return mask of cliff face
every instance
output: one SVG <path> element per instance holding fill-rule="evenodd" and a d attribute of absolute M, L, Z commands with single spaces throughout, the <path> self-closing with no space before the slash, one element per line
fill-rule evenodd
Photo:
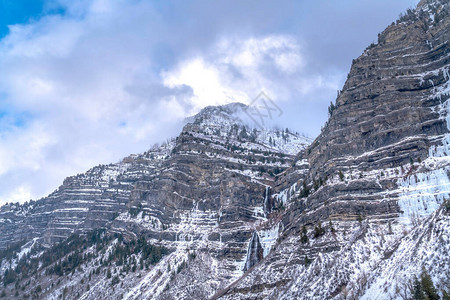
<path fill-rule="evenodd" d="M 303 223 L 345 214 L 352 216 L 360 215 L 380 218 L 401 213 L 403 209 L 399 206 L 398 199 L 405 191 L 404 187 L 414 172 L 414 181 L 433 180 L 436 172 L 445 172 L 445 159 L 447 152 L 449 126 L 447 122 L 449 91 L 449 17 L 441 18 L 448 12 L 448 6 L 444 6 L 444 2 L 421 2 L 417 9 L 404 16 L 398 23 L 390 26 L 380 34 L 378 43 L 367 48 L 361 56 L 354 60 L 346 82 L 336 101 L 336 105 L 331 108 L 331 116 L 322 132 L 303 157 L 308 161 L 310 172 L 305 180 L 310 187 L 325 177 L 331 184 L 316 188 L 308 199 L 297 204 L 287 222 L 297 218 L 297 212 L 306 209 L 317 209 L 311 220 L 302 220 Z M 445 187 L 440 198 L 447 195 Z M 444 182 L 433 183 L 447 185 L 445 175 Z"/>
<path fill-rule="evenodd" d="M 334 105 L 330 107 L 330 119 L 314 142 L 285 130 L 253 129 L 245 124 L 240 113 L 245 106 L 238 104 L 206 108 L 187 123 L 179 137 L 141 155 L 133 155 L 116 164 L 95 167 L 84 174 L 67 178 L 59 189 L 44 199 L 23 205 L 4 206 L 0 210 L 0 250 L 23 240 L 28 243 L 18 248 L 17 256 L 0 255 L 0 270 L 9 296 L 16 290 L 5 272 L 21 265 L 19 258 L 24 257 L 37 266 L 35 259 L 47 256 L 44 248 L 61 241 L 62 249 L 71 248 L 67 238 L 74 232 L 85 234 L 96 228 L 105 228 L 104 236 L 93 238 L 96 244 L 66 253 L 55 260 L 44 260 L 31 278 L 18 270 L 18 285 L 37 298 L 113 299 L 263 299 L 378 299 L 410 297 L 412 280 L 426 269 L 440 292 L 448 288 L 450 257 L 449 229 L 450 165 L 450 121 L 448 112 L 450 95 L 450 9 L 447 1 L 423 1 L 380 34 L 378 41 L 353 62 L 348 78 Z M 134 241 L 138 238 L 168 250 L 142 250 L 142 240 Z M 79 268 L 70 267 L 75 254 L 85 258 Z M 61 271 L 57 267 L 64 259 L 68 260 L 63 277 L 54 277 Z M 149 253 L 155 256 L 147 261 Z"/>
<path fill-rule="evenodd" d="M 272 228 L 265 226 L 272 214 L 280 211 L 279 202 L 275 203 L 270 196 L 276 174 L 290 167 L 295 157 L 292 153 L 302 149 L 309 144 L 308 140 L 286 131 L 250 129 L 234 118 L 243 107 L 240 103 L 223 107 L 212 107 L 204 109 L 192 122 L 186 125 L 178 138 L 169 158 L 159 170 L 158 176 L 153 180 L 138 181 L 130 199 L 133 207 L 141 207 L 136 219 L 126 213 L 121 215 L 113 221 L 112 230 L 119 232 L 145 233 L 146 237 L 155 242 L 159 243 L 174 251 L 166 259 L 166 263 L 175 266 L 188 260 L 189 251 L 194 251 L 211 263 L 203 281 L 197 282 L 196 289 L 209 296 L 239 277 L 248 268 L 262 260 L 276 241 L 279 228 Z M 189 276 L 183 278 L 184 270 L 177 279 L 172 279 L 170 272 L 165 272 L 156 279 L 152 273 L 144 281 L 147 286 L 144 292 L 131 291 L 127 294 L 131 299 L 151 297 L 173 298 L 194 297 L 187 289 L 192 285 Z M 167 285 L 171 288 L 165 291 L 157 289 Z M 295 149 L 283 153 L 281 149 Z M 259 229 L 261 236 L 256 234 L 255 229 Z M 149 221 L 155 224 L 150 226 Z"/>
<path fill-rule="evenodd" d="M 59 189 L 44 199 L 20 206 L 12 205 L 2 207 L 0 229 L 9 233 L 0 240 L 3 249 L 17 242 L 33 240 L 36 244 L 48 247 L 69 237 L 73 232 L 86 233 L 96 228 L 106 228 L 109 234 L 120 234 L 126 238 L 143 237 L 151 244 L 165 247 L 171 253 L 165 257 L 163 266 L 171 265 L 175 270 L 185 265 L 194 250 L 205 261 L 210 261 L 213 268 L 197 286 L 203 298 L 222 288 L 267 256 L 281 228 L 266 226 L 272 215 L 280 212 L 280 202 L 275 202 L 271 195 L 276 175 L 290 167 L 295 159 L 295 154 L 310 144 L 308 139 L 285 130 L 271 129 L 251 129 L 241 118 L 245 104 L 232 104 L 222 107 L 208 107 L 191 119 L 177 138 L 162 146 L 153 149 L 141 155 L 133 155 L 116 164 L 96 167 L 83 174 L 67 178 Z M 171 272 L 164 268 L 164 272 L 160 271 L 140 274 L 147 278 L 140 283 L 137 277 L 126 280 L 129 285 L 120 290 L 124 293 L 129 292 L 128 297 L 172 297 L 173 292 L 191 285 L 180 278 L 175 283 Z M 105 286 L 100 284 L 92 288 L 86 297 L 94 299 L 100 295 L 116 298 L 118 291 L 104 291 Z M 8 264 L 2 263 L 2 273 L 8 269 Z M 191 292 L 186 292 L 185 297 L 192 297 Z M 52 297 L 53 290 L 44 297 Z M 169 284 L 171 289 L 162 291 Z"/>
<path fill-rule="evenodd" d="M 83 229 L 88 230 L 104 226 L 124 211 L 128 210 L 130 194 L 137 179 L 145 176 L 152 177 L 160 166 L 165 157 L 169 155 L 173 146 L 169 144 L 150 150 L 144 154 L 127 157 L 121 163 L 97 166 L 82 174 L 66 178 L 61 186 L 47 197 L 37 201 L 32 201 L 23 205 L 11 204 L 0 208 L 0 230 L 6 234 L 0 235 L 0 249 L 5 249 L 7 245 L 37 237 L 44 245 L 48 246 L 65 239 L 75 230 Z"/>
<path fill-rule="evenodd" d="M 448 147 L 450 123 L 448 109 L 450 94 L 450 46 L 448 42 L 450 35 L 449 4 L 444 1 L 422 1 L 415 10 L 411 10 L 379 35 L 378 43 L 368 47 L 360 57 L 354 60 L 346 82 L 334 105 L 330 108 L 331 116 L 320 135 L 298 159 L 297 163 L 308 161 L 308 173 L 285 180 L 285 184 L 279 186 L 277 197 L 289 195 L 287 212 L 282 219 L 285 229 L 276 248 L 265 260 L 227 289 L 215 296 L 227 299 L 246 299 L 250 297 L 293 299 L 363 298 L 376 299 L 411 297 L 410 287 L 414 276 L 420 277 L 422 268 L 426 269 L 441 290 L 448 289 L 449 244 L 444 236 L 448 234 L 448 210 L 442 207 L 449 196 L 450 188 L 449 179 L 450 163 Z M 442 260 L 444 264 L 433 265 L 432 260 Z"/>
<path fill-rule="evenodd" d="M 141 155 L 132 155 L 115 164 L 97 166 L 85 173 L 67 178 L 57 190 L 45 198 L 22 205 L 11 204 L 0 208 L 0 228 L 7 234 L 0 236 L 0 249 L 5 249 L 8 244 L 39 237 L 43 244 L 49 246 L 66 238 L 75 230 L 83 229 L 87 230 L 109 225 L 117 216 L 131 208 L 141 210 L 145 209 L 161 223 L 167 225 L 180 222 L 179 210 L 188 210 L 192 209 L 221 211 L 222 222 L 241 220 L 255 220 L 254 207 L 264 206 L 263 200 L 266 194 L 266 186 L 272 185 L 275 175 L 290 166 L 295 154 L 309 144 L 309 139 L 280 130 L 252 130 L 235 116 L 246 106 L 239 104 L 233 104 L 226 107 L 216 108 L 207 108 L 186 125 L 179 137 L 152 149 Z M 262 216 L 270 212 L 270 207 L 265 211 L 260 211 L 255 215 Z M 168 239 L 175 240 L 175 234 L 166 234 Z M 232 190 L 241 183 L 243 191 Z M 250 178 L 259 178 L 260 183 L 251 182 Z"/>
<path fill-rule="evenodd" d="M 415 11 L 416 19 L 411 23 L 403 22 L 389 27 L 379 35 L 378 43 L 370 47 L 353 63 L 346 82 L 336 101 L 336 105 L 325 129 L 313 145 L 309 159 L 311 163 L 313 174 L 326 173 L 333 175 L 334 170 L 340 167 L 348 168 L 349 163 L 357 165 L 364 170 L 387 168 L 409 163 L 410 157 L 414 160 L 428 158 L 428 149 L 433 145 L 440 144 L 442 135 L 448 132 L 446 121 L 442 116 L 442 104 L 450 97 L 438 87 L 445 89 L 448 79 L 447 67 L 450 62 L 448 44 L 448 17 L 433 26 L 429 15 Z M 369 152 L 383 148 L 385 152 L 377 151 L 378 157 Z M 360 157 L 364 153 L 369 153 L 373 158 L 367 155 Z M 378 163 L 381 157 L 386 158 Z"/>

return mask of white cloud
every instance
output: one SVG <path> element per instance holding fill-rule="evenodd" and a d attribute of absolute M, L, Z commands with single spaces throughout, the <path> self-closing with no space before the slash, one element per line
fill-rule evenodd
<path fill-rule="evenodd" d="M 175 134 L 179 129 L 180 121 L 184 116 L 176 107 L 176 114 L 168 118 L 166 110 L 170 105 L 166 103 L 170 97 L 171 89 L 163 97 L 152 97 L 151 93 L 136 95 L 130 92 L 129 87 L 138 82 L 137 78 L 147 78 L 147 83 L 153 79 L 155 86 L 163 86 L 158 76 L 149 77 L 149 44 L 141 43 L 146 37 L 149 21 L 141 10 L 151 13 L 150 5 L 143 3 L 128 4 L 124 2 L 94 1 L 83 8 L 77 7 L 77 12 L 83 11 L 82 16 L 48 16 L 29 24 L 12 26 L 10 34 L 0 41 L 0 146 L 0 204 L 12 200 L 21 202 L 47 194 L 59 185 L 66 176 L 83 171 L 97 164 L 117 161 L 130 153 L 146 151 L 153 143 Z M 132 32 L 139 30 L 136 34 L 143 36 L 137 38 Z M 6 116 L 1 115 L 4 110 Z"/>
<path fill-rule="evenodd" d="M 4 196 L 4 203 L 14 203 L 18 202 L 20 203 L 24 201 L 24 199 L 31 199 L 32 195 L 30 191 L 29 187 L 23 186 L 19 186 L 14 189 Z"/>
<path fill-rule="evenodd" d="M 193 106 L 190 112 L 191 114 L 206 106 L 211 105 L 220 105 L 236 101 L 245 102 L 248 100 L 247 96 L 241 92 L 233 89 L 224 85 L 221 78 L 222 77 L 227 75 L 220 72 L 220 70 L 215 66 L 207 63 L 201 58 L 195 58 L 182 63 L 181 63 L 179 67 L 172 71 L 162 73 L 164 84 L 170 87 L 174 87 L 184 85 L 190 86 L 193 91 L 193 95 L 190 100 Z"/>
<path fill-rule="evenodd" d="M 51 146 L 56 142 L 45 130 L 41 125 L 35 122 L 26 130 L 21 130 L 18 128 L 5 133 L 0 136 L 0 140 L 3 146 L 0 149 L 0 175 L 6 175 L 16 169 L 23 169 L 38 170 L 45 165 L 45 161 L 44 152 L 46 148 Z"/>
<path fill-rule="evenodd" d="M 187 59 L 181 62 L 174 69 L 163 72 L 164 84 L 171 87 L 187 85 L 193 89 L 192 103 L 194 112 L 207 105 L 218 105 L 236 101 L 248 103 L 263 90 L 275 100 L 285 102 L 291 101 L 298 94 L 306 95 L 311 94 L 318 90 L 337 90 L 341 79 L 331 74 L 326 76 L 305 70 L 307 63 L 302 51 L 301 45 L 292 37 L 288 35 L 268 35 L 270 36 L 243 38 L 224 38 L 216 44 L 205 50 L 202 56 Z"/>
<path fill-rule="evenodd" d="M 304 60 L 300 53 L 301 48 L 297 41 L 292 37 L 284 35 L 273 35 L 262 38 L 251 38 L 245 41 L 237 40 L 233 41 L 227 40 L 223 41 L 220 45 L 219 51 L 228 52 L 232 49 L 235 49 L 231 56 L 231 60 L 234 65 L 241 68 L 250 68 L 252 69 L 262 64 L 273 63 L 279 70 L 289 74 L 299 71 L 305 64 Z"/>

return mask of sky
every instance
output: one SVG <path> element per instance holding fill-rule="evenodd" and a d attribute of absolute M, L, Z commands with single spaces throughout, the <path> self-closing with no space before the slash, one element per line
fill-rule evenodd
<path fill-rule="evenodd" d="M 369 44 L 376 41 L 378 34 L 408 8 L 415 7 L 417 0 L 345 0 L 251 1 L 245 0 L 221 1 L 127 0 L 0 0 L 0 205 L 9 202 L 22 202 L 43 197 L 57 188 L 67 176 L 83 172 L 96 165 L 115 162 L 132 153 L 141 153 L 179 133 L 184 119 L 208 105 L 219 105 L 237 101 L 249 104 L 263 90 L 284 112 L 275 122 L 281 127 L 287 127 L 314 138 L 327 118 L 327 108 L 343 85 L 353 59 L 359 56 Z"/>

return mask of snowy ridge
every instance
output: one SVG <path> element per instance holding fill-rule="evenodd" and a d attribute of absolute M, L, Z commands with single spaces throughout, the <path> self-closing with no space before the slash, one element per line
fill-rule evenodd
<path fill-rule="evenodd" d="M 311 139 L 294 132 L 288 129 L 283 130 L 278 128 L 259 128 L 245 112 L 246 105 L 239 103 L 232 103 L 219 107 L 215 106 L 207 107 L 195 116 L 188 119 L 197 128 L 201 128 L 198 133 L 207 136 L 214 136 L 226 140 L 234 137 L 234 138 L 256 144 L 255 146 L 248 144 L 249 148 L 254 147 L 259 145 L 260 149 L 270 150 L 291 155 L 295 155 L 311 143 Z"/>

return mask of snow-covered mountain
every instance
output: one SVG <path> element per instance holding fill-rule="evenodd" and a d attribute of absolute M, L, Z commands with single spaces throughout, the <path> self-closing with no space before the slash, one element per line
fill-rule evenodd
<path fill-rule="evenodd" d="M 28 254 L 2 260 L 1 274 L 7 272 L 25 280 L 29 273 L 46 271 L 42 275 L 66 274 L 70 269 L 76 279 L 60 279 L 60 285 L 51 286 L 49 281 L 34 280 L 28 291 L 29 296 L 37 286 L 41 286 L 40 297 L 55 298 L 66 291 L 68 297 L 95 299 L 106 297 L 116 298 L 121 293 L 126 297 L 165 297 L 173 291 L 166 286 L 174 285 L 172 271 L 182 267 L 195 253 L 215 266 L 209 278 L 200 283 L 202 299 L 212 294 L 243 274 L 246 262 L 247 244 L 255 228 L 267 226 L 271 215 L 280 211 L 281 206 L 272 202 L 271 191 L 277 176 L 292 166 L 296 154 L 310 144 L 310 140 L 289 130 L 255 128 L 237 117 L 246 106 L 238 103 L 217 107 L 207 107 L 190 119 L 178 137 L 139 155 L 132 155 L 115 164 L 97 166 L 83 174 L 68 177 L 60 187 L 46 198 L 21 205 L 9 204 L 0 209 L 0 227 L 5 234 L 0 239 L 0 246 L 12 255 L 15 249 Z M 114 274 L 125 264 L 122 257 L 120 262 L 115 261 L 118 250 L 138 242 L 142 238 L 153 247 L 161 247 L 156 257 L 162 260 L 159 267 L 152 268 L 144 261 L 145 268 L 136 270 L 141 274 L 117 275 L 121 282 L 120 288 L 108 289 Z M 80 272 L 63 259 L 74 256 L 70 242 L 85 246 L 77 255 L 96 258 Z M 267 235 L 263 239 L 264 255 L 268 254 L 271 246 L 275 243 L 278 230 L 260 230 Z M 44 269 L 19 271 L 26 260 L 35 258 Z M 107 229 L 96 236 L 96 244 L 83 238 L 99 228 Z M 40 261 L 48 251 L 55 252 L 52 246 L 57 247 L 57 260 Z M 135 262 L 143 261 L 144 253 L 126 254 Z M 15 289 L 7 284 L 6 293 L 15 294 Z M 179 281 L 177 290 L 183 290 L 186 282 Z M 98 252 L 91 247 L 98 248 L 97 241 L 104 252 Z M 13 280 L 4 275 L 5 282 Z M 109 271 L 111 276 L 101 277 Z M 90 284 L 85 278 L 90 274 Z M 157 260 L 150 259 L 150 265 Z M 115 264 L 114 270 L 109 264 Z"/>
<path fill-rule="evenodd" d="M 0 208 L 0 275 L 5 287 L 2 294 L 8 298 L 69 299 L 427 299 L 448 298 L 450 279 L 450 175 L 450 122 L 448 109 L 450 96 L 450 31 L 449 2 L 442 0 L 423 0 L 380 34 L 377 43 L 368 47 L 360 57 L 354 60 L 345 85 L 330 110 L 330 117 L 319 136 L 313 141 L 286 129 L 260 128 L 246 118 L 244 104 L 235 103 L 218 107 L 207 107 L 189 120 L 178 137 L 139 155 L 132 155 L 115 164 L 95 167 L 83 174 L 67 178 L 60 188 L 46 198 L 21 205 L 11 204 Z"/>
<path fill-rule="evenodd" d="M 235 139 L 236 141 L 246 140 L 249 147 L 257 147 L 254 149 L 275 151 L 291 155 L 295 155 L 311 143 L 311 139 L 293 131 L 288 129 L 272 128 L 259 128 L 247 114 L 248 106 L 240 103 L 232 103 L 224 106 L 212 106 L 204 108 L 199 114 L 191 118 L 192 124 L 187 129 L 203 136 L 211 136 L 225 140 Z"/>
<path fill-rule="evenodd" d="M 248 273 L 224 290 L 216 294 L 215 298 L 232 299 L 266 298 L 271 299 L 422 299 L 420 283 L 432 281 L 439 297 L 447 297 L 450 288 L 449 199 L 449 166 L 448 135 L 450 131 L 448 106 L 450 95 L 450 46 L 448 42 L 450 35 L 449 1 L 421 1 L 416 9 L 409 11 L 379 35 L 378 43 L 369 46 L 360 57 L 354 60 L 346 82 L 336 101 L 330 108 L 331 115 L 321 134 L 298 160 L 308 162 L 308 171 L 287 180 L 273 194 L 286 200 L 287 213 L 283 218 L 284 229 L 274 250 Z"/>

